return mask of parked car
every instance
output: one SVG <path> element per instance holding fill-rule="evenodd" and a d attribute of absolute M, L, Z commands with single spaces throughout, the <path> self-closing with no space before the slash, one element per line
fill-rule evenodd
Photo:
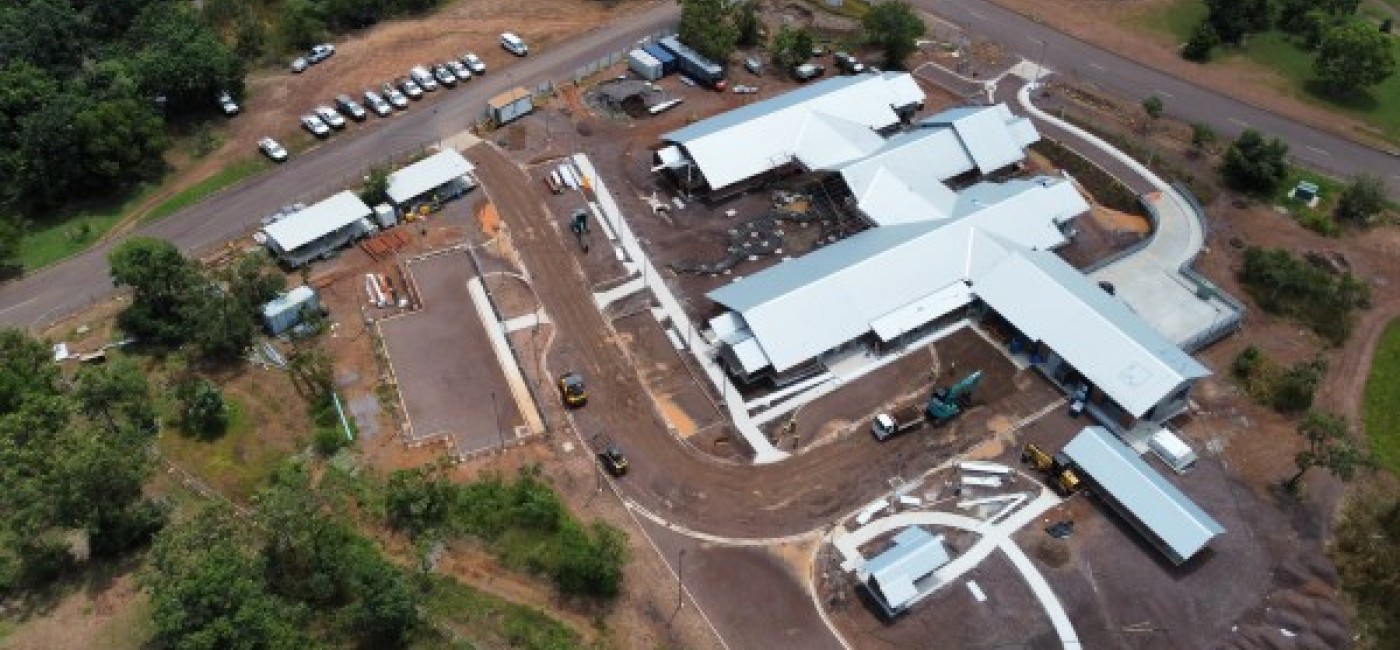
<path fill-rule="evenodd" d="M 744 68 L 749 72 L 755 75 L 763 75 L 763 62 L 757 57 L 751 56 L 744 59 Z"/>
<path fill-rule="evenodd" d="M 622 451 L 615 445 L 609 445 L 603 452 L 599 453 L 599 458 L 600 462 L 608 473 L 615 477 L 620 477 L 626 474 L 628 470 L 628 462 Z"/>
<path fill-rule="evenodd" d="M 303 127 L 316 137 L 325 137 L 329 135 L 331 130 L 323 120 L 315 114 L 308 114 L 301 117 L 301 123 Z"/>
<path fill-rule="evenodd" d="M 431 72 L 423 66 L 416 66 L 410 70 L 410 78 L 420 86 L 422 90 L 430 92 L 436 90 L 438 85 Z"/>
<path fill-rule="evenodd" d="M 423 90 L 414 80 L 404 77 L 397 81 L 399 87 L 405 95 L 414 100 L 420 99 L 423 95 Z"/>
<path fill-rule="evenodd" d="M 262 153 L 269 157 L 272 160 L 276 162 L 282 162 L 288 159 L 289 155 L 285 148 L 275 140 L 269 137 L 265 137 L 258 141 L 258 146 Z"/>
<path fill-rule="evenodd" d="M 528 47 L 520 37 L 512 32 L 501 33 L 500 42 L 505 50 L 517 56 L 527 56 L 529 52 Z"/>
<path fill-rule="evenodd" d="M 836 66 L 843 71 L 850 74 L 858 74 L 866 71 L 866 66 L 853 56 L 845 52 L 836 52 L 833 56 Z"/>
<path fill-rule="evenodd" d="M 312 64 L 317 64 L 329 58 L 335 54 L 335 49 L 334 45 L 327 43 L 323 43 L 312 47 L 307 57 L 308 62 Z"/>
<path fill-rule="evenodd" d="M 449 70 L 461 81 L 469 81 L 472 77 L 472 72 L 462 62 L 455 60 L 450 60 L 442 64 Z"/>
<path fill-rule="evenodd" d="M 365 102 L 369 109 L 381 117 L 385 117 L 391 114 L 394 110 L 390 103 L 382 96 L 378 93 L 372 90 L 367 90 L 364 94 Z"/>
<path fill-rule="evenodd" d="M 792 70 L 793 77 L 800 82 L 806 82 L 819 77 L 823 75 L 825 71 L 824 67 L 820 65 L 812 63 L 805 63 L 794 67 Z"/>
<path fill-rule="evenodd" d="M 240 112 L 240 108 L 228 91 L 226 90 L 218 92 L 216 99 L 223 113 L 228 116 L 236 115 Z"/>
<path fill-rule="evenodd" d="M 344 118 L 332 108 L 327 105 L 322 105 L 315 108 L 315 112 L 320 119 L 332 128 L 341 129 L 346 126 L 346 122 Z"/>
<path fill-rule="evenodd" d="M 367 115 L 366 109 L 353 99 L 348 94 L 341 94 L 336 97 L 336 108 L 345 115 L 357 121 L 362 121 L 366 119 Z"/>
<path fill-rule="evenodd" d="M 440 83 L 442 87 L 447 88 L 455 87 L 457 80 L 456 75 L 449 69 L 442 64 L 432 66 L 430 71 L 435 79 Z"/>
<path fill-rule="evenodd" d="M 466 65 L 471 72 L 476 75 L 483 75 L 486 71 L 486 66 L 482 60 L 475 53 L 469 52 L 461 57 L 462 62 Z"/>
<path fill-rule="evenodd" d="M 306 58 L 302 57 L 298 57 L 292 61 L 290 65 L 290 70 L 294 73 L 300 73 L 304 71 L 308 68 L 309 64 Z"/>
<path fill-rule="evenodd" d="M 383 95 L 392 106 L 399 109 L 406 109 L 408 105 L 409 101 L 402 91 L 390 83 L 385 83 L 382 87 Z"/>

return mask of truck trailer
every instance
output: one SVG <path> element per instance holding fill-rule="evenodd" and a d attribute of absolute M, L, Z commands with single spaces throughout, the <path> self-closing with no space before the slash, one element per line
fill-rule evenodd
<path fill-rule="evenodd" d="M 723 68 L 682 43 L 674 36 L 669 36 L 658 41 L 661 47 L 672 54 L 676 60 L 677 71 L 689 77 L 698 83 L 719 91 L 726 90 L 726 83 Z"/>

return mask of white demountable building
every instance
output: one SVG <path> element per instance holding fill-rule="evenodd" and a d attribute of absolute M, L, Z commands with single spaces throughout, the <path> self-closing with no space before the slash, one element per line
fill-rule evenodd
<path fill-rule="evenodd" d="M 352 192 L 343 191 L 327 199 L 291 214 L 263 228 L 266 244 L 275 257 L 286 266 L 296 268 L 316 259 L 327 257 L 340 248 L 376 231 L 369 219 L 373 211 Z"/>
<path fill-rule="evenodd" d="M 417 203 L 454 198 L 474 188 L 476 184 L 471 175 L 475 167 L 455 150 L 445 150 L 414 163 L 388 176 L 387 196 L 392 203 L 402 209 L 407 208 Z"/>
<path fill-rule="evenodd" d="M 313 289 L 308 286 L 302 285 L 291 290 L 266 303 L 262 308 L 263 323 L 268 332 L 275 336 L 280 334 L 300 323 L 308 313 L 319 311 L 321 307 L 317 295 Z"/>

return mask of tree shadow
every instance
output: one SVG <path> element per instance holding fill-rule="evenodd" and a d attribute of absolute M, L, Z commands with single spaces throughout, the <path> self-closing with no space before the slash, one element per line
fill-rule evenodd
<path fill-rule="evenodd" d="M 1374 112 L 1380 107 L 1380 102 L 1373 94 L 1362 88 L 1353 88 L 1346 91 L 1339 91 L 1328 86 L 1318 79 L 1311 79 L 1303 83 L 1304 91 L 1311 97 L 1341 108 L 1363 112 Z"/>

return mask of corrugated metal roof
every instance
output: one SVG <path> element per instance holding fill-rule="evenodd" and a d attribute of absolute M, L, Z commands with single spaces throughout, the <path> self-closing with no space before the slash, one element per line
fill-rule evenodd
<path fill-rule="evenodd" d="M 405 203 L 452 180 L 463 176 L 473 171 L 475 167 L 457 151 L 448 149 L 435 154 L 395 172 L 389 176 L 387 194 L 393 203 Z"/>
<path fill-rule="evenodd" d="M 316 297 L 314 290 L 309 286 L 301 285 L 283 294 L 264 304 L 262 311 L 265 317 L 272 318 L 288 310 L 300 310 L 302 306 Z"/>
<path fill-rule="evenodd" d="M 1024 251 L 1008 257 L 989 272 L 973 279 L 973 292 L 1031 339 L 1041 340 L 1125 409 L 1139 418 L 1190 379 L 1206 376 L 1210 372 L 1166 339 L 1125 306 L 1057 256 L 1043 251 Z"/>
<path fill-rule="evenodd" d="M 343 191 L 267 226 L 262 231 L 283 251 L 293 251 L 313 241 L 372 215 L 371 209 L 352 192 Z"/>
<path fill-rule="evenodd" d="M 984 107 L 959 107 L 946 110 L 920 121 L 924 126 L 946 126 L 954 130 L 981 172 L 989 173 L 1024 159 L 1024 148 L 1038 140 L 1039 136 L 1028 119 L 1014 116 L 1004 104 Z"/>
<path fill-rule="evenodd" d="M 943 315 L 951 312 L 972 302 L 973 298 L 971 290 L 964 282 L 958 281 L 931 293 L 893 311 L 871 321 L 870 328 L 883 341 L 887 342 L 919 327 Z"/>
<path fill-rule="evenodd" d="M 1192 557 L 1209 543 L 1212 538 L 1225 532 L 1224 528 L 1173 485 L 1153 470 L 1127 446 L 1102 427 L 1087 427 L 1063 448 L 1063 452 L 1087 475 L 1144 526 L 1160 539 L 1177 557 L 1172 558 L 1179 563 Z"/>
<path fill-rule="evenodd" d="M 1060 181 L 1044 184 L 1029 181 L 1000 201 L 1011 205 L 1004 208 L 998 203 L 955 220 L 902 224 L 875 228 L 711 291 L 707 297 L 740 314 L 778 371 L 786 370 L 870 331 L 875 320 L 928 295 L 930 288 L 943 288 L 988 269 L 1008 253 L 1008 246 L 1053 247 L 1066 241 L 1053 222 L 1059 213 L 1053 202 L 1063 197 L 1057 186 L 1070 184 Z"/>
<path fill-rule="evenodd" d="M 942 535 L 934 536 L 918 526 L 910 526 L 895 536 L 893 546 L 870 560 L 864 567 L 878 587 L 890 609 L 899 609 L 919 595 L 914 583 L 950 561 L 950 557 L 944 545 Z"/>
<path fill-rule="evenodd" d="M 809 166 L 823 166 L 842 162 L 834 153 L 843 152 L 847 160 L 877 150 L 883 141 L 870 131 L 887 128 L 900 122 L 893 108 L 923 101 L 923 93 L 909 75 L 900 73 L 834 77 L 784 94 L 712 117 L 663 136 L 662 140 L 682 145 L 713 189 L 719 189 L 784 165 L 795 159 Z M 837 126 L 830 119 L 812 120 L 813 113 L 861 126 L 867 137 L 849 128 Z M 833 138 L 841 141 L 833 144 L 826 141 Z M 803 136 L 812 128 L 810 137 Z"/>

